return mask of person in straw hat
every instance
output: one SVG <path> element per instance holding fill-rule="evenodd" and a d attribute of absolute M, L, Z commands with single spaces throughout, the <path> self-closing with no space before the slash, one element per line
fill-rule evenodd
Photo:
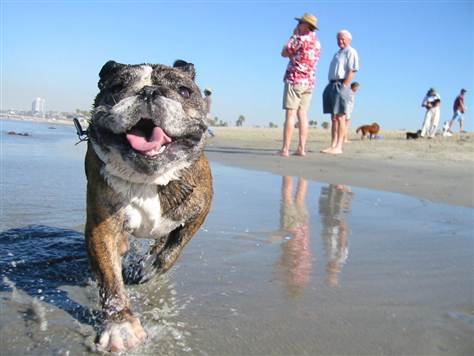
<path fill-rule="evenodd" d="M 295 115 L 298 117 L 299 137 L 299 143 L 295 155 L 301 156 L 305 156 L 305 148 L 308 132 L 308 125 L 307 112 L 309 108 L 316 77 L 316 66 L 319 61 L 321 46 L 314 30 L 318 30 L 317 19 L 312 13 L 306 13 L 301 17 L 295 18 L 298 22 L 293 34 L 282 49 L 281 55 L 290 59 L 284 76 L 284 83 L 283 108 L 286 112 L 283 137 L 283 145 L 281 149 L 277 154 L 284 157 L 288 157 L 294 126 Z"/>

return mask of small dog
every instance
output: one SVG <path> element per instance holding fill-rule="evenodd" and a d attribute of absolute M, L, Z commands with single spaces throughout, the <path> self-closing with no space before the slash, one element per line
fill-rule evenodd
<path fill-rule="evenodd" d="M 195 72 L 193 64 L 178 59 L 173 67 L 157 64 L 126 65 L 108 61 L 100 71 L 98 87 L 100 91 L 95 99 L 92 118 L 87 132 L 89 137 L 85 163 L 87 182 L 87 218 L 85 230 L 86 244 L 92 269 L 98 280 L 100 299 L 105 318 L 105 326 L 99 338 L 99 346 L 105 350 L 115 352 L 134 347 L 146 339 L 147 335 L 136 315 L 132 312 L 130 300 L 125 290 L 124 283 L 140 283 L 167 271 L 174 264 L 182 250 L 202 224 L 209 211 L 213 194 L 211 173 L 209 164 L 203 152 L 207 128 L 205 116 L 205 105 L 195 81 Z M 122 258 L 129 248 L 129 235 L 154 239 L 154 244 L 145 256 L 140 256 L 130 265 L 122 267 Z"/>
<path fill-rule="evenodd" d="M 450 129 L 450 122 L 446 120 L 443 126 L 442 132 L 442 136 L 447 137 L 452 136 L 452 133 Z"/>
<path fill-rule="evenodd" d="M 380 126 L 376 123 L 375 122 L 370 125 L 363 125 L 358 128 L 357 127 L 356 133 L 362 132 L 361 133 L 361 140 L 363 140 L 367 135 L 368 134 L 369 139 L 375 138 L 375 136 L 379 133 L 380 129 Z"/>
<path fill-rule="evenodd" d="M 406 132 L 406 137 L 407 141 L 409 139 L 417 139 L 421 137 L 421 130 L 416 131 L 418 132 Z"/>

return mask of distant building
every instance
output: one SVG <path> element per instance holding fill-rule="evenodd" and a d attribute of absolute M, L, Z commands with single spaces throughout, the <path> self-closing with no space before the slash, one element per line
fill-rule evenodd
<path fill-rule="evenodd" d="M 45 112 L 45 99 L 38 97 L 34 99 L 32 103 L 32 113 L 35 114 L 44 114 Z"/>

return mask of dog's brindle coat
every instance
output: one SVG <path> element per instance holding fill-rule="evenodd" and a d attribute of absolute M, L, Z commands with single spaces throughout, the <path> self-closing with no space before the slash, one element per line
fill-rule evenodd
<path fill-rule="evenodd" d="M 100 91 L 95 100 L 85 164 L 87 179 L 87 219 L 85 231 L 87 248 L 92 268 L 98 279 L 101 303 L 106 319 L 104 329 L 99 339 L 99 346 L 107 350 L 118 351 L 135 346 L 147 338 L 138 318 L 133 314 L 123 281 L 135 283 L 143 282 L 158 274 L 165 272 L 173 265 L 183 248 L 202 224 L 209 210 L 213 193 L 211 171 L 207 160 L 203 153 L 206 131 L 204 102 L 194 81 L 195 74 L 193 64 L 177 60 L 174 67 L 159 65 L 125 65 L 110 61 L 101 69 L 99 85 Z M 155 243 L 147 255 L 122 273 L 122 257 L 129 248 L 129 234 L 155 239 Z"/>

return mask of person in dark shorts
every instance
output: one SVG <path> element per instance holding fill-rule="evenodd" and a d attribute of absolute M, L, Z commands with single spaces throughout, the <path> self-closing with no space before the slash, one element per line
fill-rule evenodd
<path fill-rule="evenodd" d="M 351 33 L 347 30 L 340 30 L 337 35 L 337 43 L 340 49 L 336 53 L 331 62 L 328 76 L 329 82 L 323 93 L 323 112 L 326 114 L 331 114 L 332 125 L 331 130 L 331 146 L 321 151 L 322 153 L 333 154 L 341 154 L 346 132 L 346 114 L 348 114 L 350 109 L 351 95 L 350 84 L 359 68 L 359 58 L 356 50 L 350 46 L 352 39 Z"/>

